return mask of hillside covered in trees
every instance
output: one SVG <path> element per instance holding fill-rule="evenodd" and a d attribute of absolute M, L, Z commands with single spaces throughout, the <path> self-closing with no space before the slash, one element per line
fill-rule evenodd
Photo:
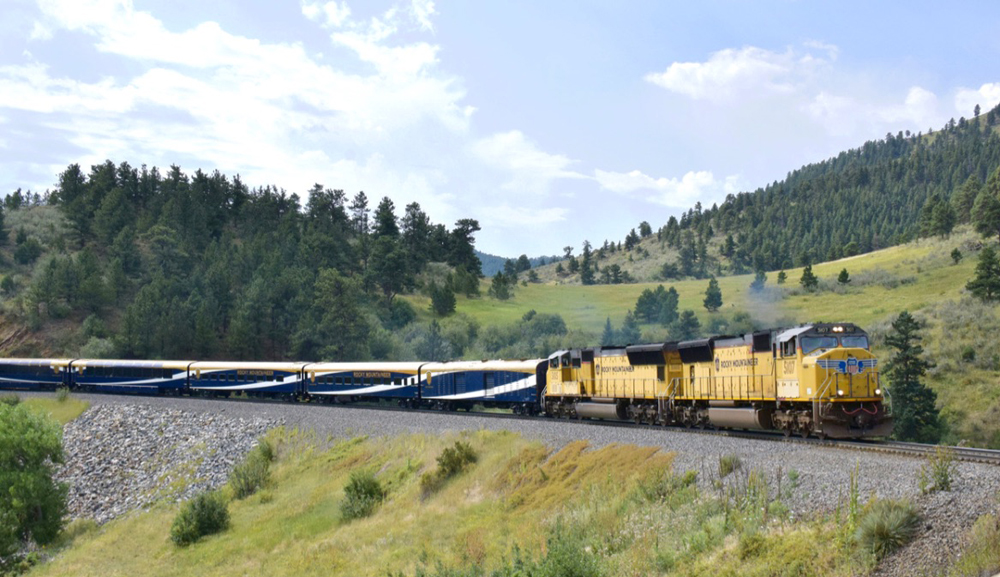
<path fill-rule="evenodd" d="M 349 200 L 343 191 L 314 186 L 305 200 L 274 187 L 249 188 L 237 177 L 199 171 L 190 176 L 174 165 L 167 171 L 108 161 L 85 171 L 73 164 L 58 176 L 58 189 L 44 195 L 16 191 L 4 200 L 7 223 L 0 230 L 0 240 L 5 244 L 2 287 L 7 317 L 34 330 L 51 333 L 47 343 L 7 351 L 24 354 L 77 354 L 131 358 L 358 359 L 392 357 L 395 343 L 389 331 L 405 326 L 417 316 L 411 305 L 394 297 L 415 288 L 431 263 L 438 263 L 449 289 L 477 293 L 481 265 L 473 250 L 477 221 L 463 218 L 450 229 L 432 222 L 417 203 L 409 203 L 399 217 L 392 199 L 383 198 L 373 210 L 362 191 Z"/>
<path fill-rule="evenodd" d="M 677 218 L 672 216 L 660 227 L 644 222 L 618 242 L 586 243 L 575 258 L 569 246 L 565 256 L 570 262 L 557 264 L 540 274 L 541 279 L 588 284 L 612 284 L 663 279 L 702 278 L 759 271 L 774 271 L 842 258 L 900 244 L 919 237 L 946 234 L 957 224 L 973 222 L 977 197 L 991 185 L 990 198 L 1000 195 L 1000 175 L 990 178 L 1000 165 L 1000 106 L 984 114 L 950 121 L 941 130 L 924 133 L 899 132 L 790 172 L 785 179 L 750 192 L 729 195 L 724 202 L 706 209 L 699 203 Z"/>

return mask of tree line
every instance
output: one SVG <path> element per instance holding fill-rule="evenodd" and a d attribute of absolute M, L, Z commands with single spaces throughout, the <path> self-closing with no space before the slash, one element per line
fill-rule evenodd
<path fill-rule="evenodd" d="M 109 349 L 123 358 L 348 359 L 384 358 L 393 346 L 385 334 L 410 323 L 417 316 L 411 305 L 394 297 L 417 290 L 430 263 L 442 263 L 448 274 L 440 290 L 477 294 L 481 267 L 473 246 L 480 223 L 473 219 L 459 219 L 452 228 L 433 223 L 417 202 L 408 203 L 400 213 L 392 199 L 384 196 L 374 207 L 363 191 L 349 198 L 344 192 L 317 184 L 307 192 L 304 204 L 298 195 L 273 186 L 249 187 L 239 178 L 198 170 L 189 175 L 172 165 L 167 171 L 108 161 L 85 170 L 75 163 L 59 174 L 57 188 L 43 195 L 16 192 L 3 203 L 8 212 L 46 204 L 57 208 L 69 229 L 45 245 L 22 230 L 4 230 L 0 211 L 0 241 L 15 236 L 14 260 L 21 268 L 5 275 L 0 285 L 8 297 L 17 295 L 23 316 L 35 327 L 72 315 L 87 317 L 83 331 Z M 23 287 L 11 280 L 19 269 Z"/>

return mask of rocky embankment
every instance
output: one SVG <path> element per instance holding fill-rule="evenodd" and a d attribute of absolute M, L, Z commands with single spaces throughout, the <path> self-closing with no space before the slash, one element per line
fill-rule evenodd
<path fill-rule="evenodd" d="M 71 518 L 91 518 L 101 524 L 130 511 L 163 500 L 184 500 L 203 490 L 219 487 L 225 483 L 232 468 L 270 428 L 281 424 L 281 420 L 258 416 L 234 416 L 151 406 L 142 404 L 106 404 L 94 406 L 64 428 L 65 464 L 58 473 L 59 480 L 69 483 L 68 507 Z"/>

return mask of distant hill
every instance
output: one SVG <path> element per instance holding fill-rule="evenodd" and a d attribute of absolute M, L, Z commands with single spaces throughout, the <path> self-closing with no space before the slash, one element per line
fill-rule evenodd
<path fill-rule="evenodd" d="M 520 257 L 503 257 L 481 252 L 477 250 L 476 253 L 482 264 L 482 271 L 484 276 L 488 277 L 492 277 L 498 272 L 503 270 L 505 261 L 509 258 L 516 259 Z M 554 262 L 562 258 L 561 256 L 542 256 L 538 257 L 529 257 L 532 268 L 542 265 Z"/>

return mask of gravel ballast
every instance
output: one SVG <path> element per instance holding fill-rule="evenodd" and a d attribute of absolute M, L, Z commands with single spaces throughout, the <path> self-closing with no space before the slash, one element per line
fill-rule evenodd
<path fill-rule="evenodd" d="M 439 434 L 464 430 L 509 430 L 556 447 L 581 438 L 596 447 L 617 443 L 659 447 L 675 454 L 674 471 L 696 470 L 704 489 L 710 490 L 721 455 L 737 455 L 746 469 L 760 468 L 773 486 L 779 475 L 786 484 L 792 471 L 798 482 L 785 502 L 796 517 L 829 511 L 847 502 L 851 473 L 856 470 L 861 502 L 870 498 L 910 499 L 916 504 L 923 518 L 920 536 L 908 547 L 885 560 L 876 574 L 885 576 L 938 575 L 960 549 L 964 535 L 980 515 L 999 512 L 1000 467 L 959 462 L 952 491 L 920 495 L 918 477 L 924 459 L 880 453 L 700 434 L 682 430 L 625 428 L 566 421 L 504 419 L 473 414 L 423 413 L 347 407 L 195 399 L 76 395 L 94 406 L 65 428 L 66 466 L 62 475 L 71 485 L 71 510 L 74 516 L 90 516 L 102 522 L 163 497 L 186 498 L 199 490 L 223 484 L 231 468 L 266 430 L 277 425 L 315 431 L 318 439 L 350 437 L 359 435 L 390 436 L 411 433 Z M 182 492 L 168 494 L 181 474 L 192 480 Z"/>

